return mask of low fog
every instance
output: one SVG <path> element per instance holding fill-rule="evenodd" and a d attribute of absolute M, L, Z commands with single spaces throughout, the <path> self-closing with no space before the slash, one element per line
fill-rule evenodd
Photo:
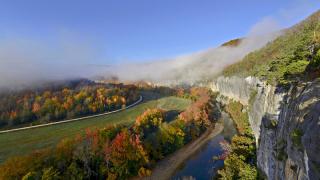
<path fill-rule="evenodd" d="M 103 76 L 107 78 L 111 76 L 117 76 L 120 80 L 127 81 L 137 81 L 142 80 L 151 81 L 157 83 L 174 83 L 178 82 L 191 83 L 214 76 L 220 72 L 226 66 L 240 60 L 248 53 L 260 48 L 280 34 L 274 32 L 279 29 L 276 23 L 271 19 L 267 18 L 255 25 L 237 47 L 219 47 L 176 57 L 171 59 L 149 61 L 149 63 L 125 64 L 115 65 L 95 65 L 94 63 L 100 58 L 99 54 L 98 47 L 84 41 L 77 41 L 66 38 L 62 41 L 53 43 L 37 41 L 33 39 L 13 38 L 8 38 L 0 40 L 0 89 L 7 88 L 20 89 L 24 87 L 29 87 L 44 82 L 77 78 L 92 78 L 96 76 Z M 109 61 L 104 61 L 108 64 Z"/>
<path fill-rule="evenodd" d="M 279 33 L 273 33 L 271 34 L 248 37 L 241 41 L 237 47 L 226 47 L 224 46 L 188 55 L 180 56 L 172 59 L 164 60 L 160 60 L 151 63 L 131 64 L 124 64 L 111 67 L 108 71 L 107 76 L 115 76 L 124 81 L 135 81 L 144 80 L 159 83 L 171 84 L 182 83 L 192 84 L 198 81 L 211 78 L 220 73 L 225 67 L 242 59 L 247 54 L 262 47 L 267 43 L 276 38 Z"/>
<path fill-rule="evenodd" d="M 10 37 L 1 36 L 0 41 L 0 89 L 7 88 L 20 89 L 27 86 L 32 86 L 44 82 L 70 79 L 77 78 L 88 78 L 117 76 L 120 80 L 127 81 L 134 81 L 145 80 L 160 83 L 174 83 L 181 82 L 190 83 L 211 78 L 218 74 L 228 65 L 239 61 L 247 54 L 262 47 L 274 39 L 281 34 L 280 27 L 277 22 L 281 22 L 281 26 L 287 26 L 294 23 L 292 20 L 296 17 L 302 17 L 312 12 L 313 6 L 310 2 L 298 1 L 289 8 L 280 11 L 256 23 L 253 27 L 249 28 L 248 33 L 243 35 L 243 39 L 237 47 L 218 47 L 196 52 L 188 52 L 184 55 L 166 59 L 150 60 L 146 63 L 124 64 L 112 65 L 112 59 L 102 58 L 105 53 L 104 47 L 97 43 L 89 41 L 84 41 L 82 36 L 74 37 L 68 33 L 61 37 L 48 37 L 50 41 L 41 40 L 31 37 L 23 38 L 15 36 L 13 32 L 9 34 L 14 35 Z M 232 37 L 226 41 L 242 37 Z M 113 42 L 104 42 L 111 45 Z"/>
<path fill-rule="evenodd" d="M 0 89 L 8 88 L 13 89 L 20 89 L 26 87 L 30 87 L 47 82 L 78 78 L 86 78 L 98 73 L 102 74 L 103 69 L 91 64 L 92 60 L 96 58 L 98 53 L 93 48 L 93 46 L 88 46 L 89 43 L 84 41 L 78 41 L 71 39 L 59 41 L 55 41 L 54 43 L 47 43 L 33 39 L 17 38 L 8 38 L 0 40 Z"/>
<path fill-rule="evenodd" d="M 276 22 L 270 18 L 266 18 L 254 26 L 253 26 L 246 37 L 241 40 L 239 45 L 235 46 L 221 46 L 198 52 L 180 56 L 170 59 L 152 61 L 151 63 L 125 64 L 110 67 L 106 76 L 115 76 L 124 81 L 135 81 L 144 80 L 156 83 L 165 84 L 172 84 L 181 83 L 192 84 L 199 81 L 209 79 L 220 73 L 226 66 L 234 63 L 242 59 L 247 54 L 264 46 L 269 42 L 273 40 L 281 34 L 281 32 Z"/>

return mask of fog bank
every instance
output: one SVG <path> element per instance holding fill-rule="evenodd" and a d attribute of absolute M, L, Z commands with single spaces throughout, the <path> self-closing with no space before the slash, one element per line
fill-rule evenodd
<path fill-rule="evenodd" d="M 191 84 L 201 80 L 209 79 L 222 72 L 223 69 L 227 66 L 241 60 L 247 54 L 264 46 L 269 42 L 273 40 L 281 34 L 277 25 L 272 19 L 267 18 L 252 27 L 247 37 L 243 38 L 237 46 L 221 46 L 216 48 L 212 48 L 203 51 L 180 56 L 171 59 L 159 60 L 148 63 L 126 64 L 116 65 L 109 68 L 106 76 L 115 76 L 124 81 L 135 81 L 144 80 L 159 83 L 169 84 L 182 83 Z"/>
<path fill-rule="evenodd" d="M 101 70 L 100 74 L 106 71 L 91 64 L 93 59 L 97 58 L 97 52 L 93 48 L 93 46 L 89 47 L 87 42 L 68 40 L 56 42 L 51 44 L 46 42 L 37 41 L 33 39 L 13 38 L 7 38 L 0 41 L 0 89 L 7 88 L 19 89 L 24 87 L 28 87 L 48 81 L 56 81 L 76 78 L 89 77 L 95 74 L 99 74 L 100 69 Z"/>

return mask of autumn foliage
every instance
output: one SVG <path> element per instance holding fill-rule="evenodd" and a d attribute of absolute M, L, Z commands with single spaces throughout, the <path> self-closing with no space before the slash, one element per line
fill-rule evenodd
<path fill-rule="evenodd" d="M 163 123 L 164 119 L 164 114 L 163 116 L 164 111 L 160 109 L 147 109 L 142 115 L 138 116 L 133 127 L 134 131 L 138 134 L 139 134 L 143 137 L 147 134 L 148 134 L 154 131 L 159 128 L 159 126 Z"/>
<path fill-rule="evenodd" d="M 196 97 L 197 100 L 189 107 L 188 107 L 186 111 L 182 112 L 179 116 L 180 120 L 184 121 L 185 124 L 188 132 L 189 133 L 186 133 L 191 135 L 191 140 L 196 138 L 207 128 L 212 124 L 213 115 L 214 115 L 215 106 L 211 96 L 209 90 L 202 88 L 193 88 L 195 89 L 191 89 L 191 96 Z"/>
<path fill-rule="evenodd" d="M 106 160 L 111 162 L 114 168 L 110 171 L 115 173 L 120 179 L 125 178 L 131 175 L 137 175 L 137 172 L 148 162 L 148 158 L 147 154 L 144 149 L 140 140 L 139 136 L 134 134 L 130 134 L 129 129 L 124 129 L 118 134 L 109 147 L 106 147 L 105 151 L 106 157 L 105 155 Z"/>
<path fill-rule="evenodd" d="M 10 128 L 22 124 L 28 125 L 29 124 L 37 124 L 84 116 L 86 115 L 110 111 L 122 108 L 138 99 L 138 94 L 136 88 L 133 86 L 114 86 L 103 84 L 98 84 L 91 82 L 84 83 L 81 81 L 71 85 L 62 85 L 58 87 L 50 87 L 42 89 L 25 90 L 16 92 L 6 93 L 0 94 L 0 127 Z"/>
<path fill-rule="evenodd" d="M 131 177 L 137 176 L 141 177 L 150 175 L 152 167 L 161 159 L 177 150 L 192 140 L 199 136 L 214 123 L 212 113 L 213 101 L 209 91 L 198 89 L 194 94 L 197 98 L 190 107 L 173 121 L 167 122 L 164 115 L 166 112 L 160 109 L 147 109 L 144 113 L 137 117 L 135 123 L 131 126 L 111 126 L 101 129 L 88 129 L 82 134 L 77 135 L 75 138 L 62 140 L 55 148 L 41 150 L 25 156 L 12 158 L 6 161 L 0 168 L 0 179 L 46 179 L 50 177 L 56 179 L 127 179 Z"/>

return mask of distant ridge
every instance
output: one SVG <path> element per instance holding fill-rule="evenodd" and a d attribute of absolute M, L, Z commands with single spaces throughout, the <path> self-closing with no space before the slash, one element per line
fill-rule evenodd
<path fill-rule="evenodd" d="M 235 39 L 233 39 L 222 44 L 221 46 L 224 47 L 222 46 L 234 47 L 238 46 L 242 41 L 242 37 L 241 39 L 239 38 Z"/>

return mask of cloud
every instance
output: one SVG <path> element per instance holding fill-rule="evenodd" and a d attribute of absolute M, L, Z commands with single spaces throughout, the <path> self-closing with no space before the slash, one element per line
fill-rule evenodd
<path fill-rule="evenodd" d="M 284 8 L 279 10 L 274 16 L 274 18 L 278 19 L 278 20 L 281 24 L 281 26 L 288 27 L 304 19 L 311 14 L 320 9 L 320 1 L 318 0 L 293 0 L 291 3 L 290 7 Z"/>
<path fill-rule="evenodd" d="M 279 26 L 272 18 L 266 18 L 253 26 L 249 31 L 247 37 L 243 39 L 239 45 L 235 47 L 228 47 L 224 46 L 210 49 L 203 51 L 180 56 L 171 59 L 159 60 L 147 63 L 127 64 L 123 64 L 110 67 L 106 76 L 116 76 L 121 79 L 127 81 L 134 81 L 145 80 L 160 83 L 170 84 L 181 83 L 187 83 L 191 84 L 201 80 L 209 79 L 220 73 L 226 66 L 234 63 L 242 59 L 247 54 L 262 47 L 267 43 L 273 40 L 280 35 Z"/>
<path fill-rule="evenodd" d="M 251 27 L 250 32 L 249 30 L 248 36 L 256 36 L 263 35 L 269 33 L 275 32 L 280 30 L 281 28 L 278 22 L 274 18 L 270 17 L 266 17 Z"/>
<path fill-rule="evenodd" d="M 70 39 L 64 37 L 62 41 L 58 41 L 54 43 L 50 44 L 32 39 L 20 38 L 5 38 L 0 41 L 0 88 L 10 87 L 14 88 L 28 86 L 38 83 L 47 81 L 60 80 L 83 77 L 88 77 L 98 73 L 100 69 L 95 66 L 90 66 L 92 60 L 98 58 L 97 53 L 92 47 L 88 46 L 88 42 Z"/>
<path fill-rule="evenodd" d="M 289 24 L 296 23 L 299 18 L 314 11 L 320 3 L 314 0 L 309 0 L 313 4 L 308 4 L 309 1 L 296 0 L 292 7 L 281 10 L 273 15 L 263 18 L 249 29 L 245 39 L 236 47 L 223 47 L 211 48 L 203 51 L 187 54 L 172 58 L 155 60 L 147 63 L 137 63 L 133 64 L 127 63 L 109 66 L 103 65 L 95 65 L 96 62 L 102 62 L 100 58 L 101 50 L 98 45 L 67 33 L 53 42 L 41 41 L 31 38 L 9 37 L 0 39 L 0 88 L 9 87 L 15 88 L 47 81 L 68 79 L 82 77 L 91 77 L 95 75 L 116 76 L 123 80 L 133 81 L 142 80 L 170 83 L 180 82 L 191 83 L 212 77 L 218 74 L 228 65 L 236 62 L 240 60 L 247 54 L 262 47 L 267 43 L 279 36 L 278 30 L 285 27 Z"/>
<path fill-rule="evenodd" d="M 315 11 L 320 7 L 320 2 L 315 0 L 294 0 L 289 8 L 279 10 L 279 11 L 274 14 L 263 18 L 250 28 L 246 36 L 237 47 L 222 47 L 212 48 L 199 52 L 192 53 L 165 60 L 156 60 L 151 63 L 125 64 L 114 66 L 109 68 L 107 75 L 113 75 L 117 76 L 121 79 L 130 81 L 145 80 L 170 84 L 175 83 L 192 83 L 213 77 L 222 72 L 223 69 L 227 66 L 241 60 L 247 54 L 264 46 L 269 42 L 281 35 L 281 29 L 294 25 Z"/>

